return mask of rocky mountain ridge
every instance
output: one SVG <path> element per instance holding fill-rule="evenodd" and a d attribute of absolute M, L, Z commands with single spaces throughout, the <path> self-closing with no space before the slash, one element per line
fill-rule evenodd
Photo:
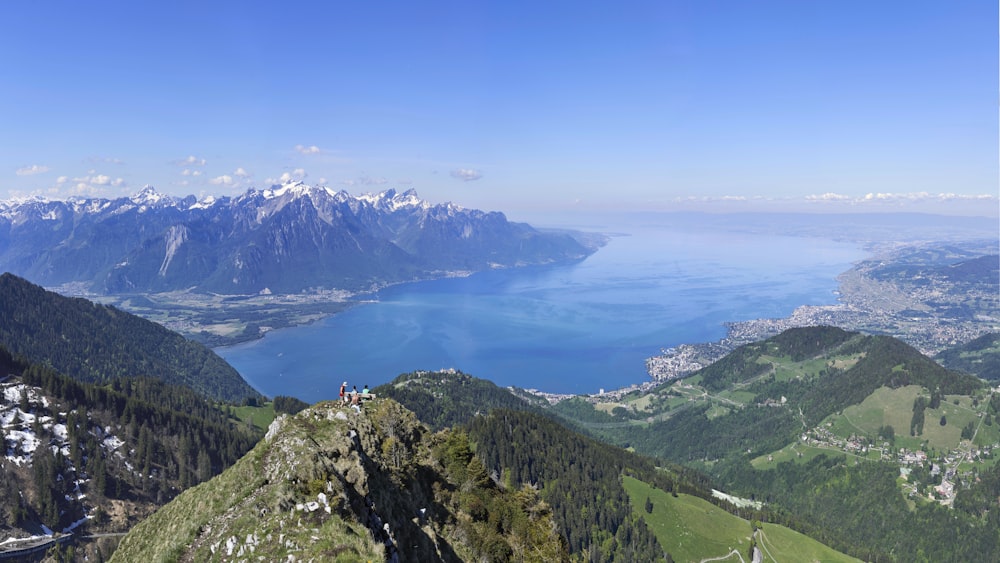
<path fill-rule="evenodd" d="M 382 398 L 358 411 L 334 402 L 320 403 L 296 415 L 277 418 L 264 438 L 250 453 L 217 478 L 190 489 L 135 527 L 119 546 L 111 561 L 176 560 L 357 561 L 438 561 L 496 560 L 563 561 L 569 557 L 552 523 L 550 511 L 530 487 L 507 491 L 490 479 L 481 461 L 472 454 L 465 434 L 447 431 L 433 434 L 397 402 Z"/>
<path fill-rule="evenodd" d="M 101 294 L 146 293 L 182 290 L 228 294 L 293 293 L 315 289 L 367 290 L 381 285 L 468 271 L 582 259 L 596 249 L 566 233 L 541 232 L 526 224 L 510 222 L 502 213 L 466 209 L 450 203 L 432 204 L 420 199 L 414 190 L 352 196 L 346 192 L 295 182 L 262 190 L 252 189 L 237 197 L 177 198 L 160 194 L 150 186 L 133 196 L 113 199 L 91 198 L 56 201 L 41 198 L 0 203 L 0 268 L 49 287 L 82 281 L 90 291 Z"/>

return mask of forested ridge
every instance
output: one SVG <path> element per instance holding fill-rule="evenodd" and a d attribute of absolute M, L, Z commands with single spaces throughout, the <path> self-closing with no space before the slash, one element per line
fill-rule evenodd
<path fill-rule="evenodd" d="M 541 406 L 544 400 L 532 402 L 517 396 L 491 382 L 457 371 L 450 370 L 435 372 L 417 371 L 400 375 L 390 382 L 372 389 L 378 397 L 389 397 L 401 403 L 414 412 L 421 421 L 436 430 L 463 424 L 478 414 L 485 414 L 496 408 L 504 408 L 537 412 L 547 412 Z"/>
<path fill-rule="evenodd" d="M 961 346 L 940 352 L 935 359 L 947 367 L 969 373 L 990 381 L 1000 381 L 1000 333 L 994 332 L 983 335 Z"/>
<path fill-rule="evenodd" d="M 77 298 L 68 298 L 46 290 L 12 274 L 2 274 L 0 278 L 0 342 L 12 353 L 52 367 L 71 378 L 86 382 L 106 383 L 118 378 L 152 377 L 174 385 L 184 385 L 208 398 L 233 402 L 260 396 L 235 370 L 210 349 L 154 323 L 112 307 Z"/>
<path fill-rule="evenodd" d="M 487 415 L 473 418 L 468 425 L 469 436 L 488 469 L 499 475 L 501 481 L 539 486 L 542 498 L 552 506 L 554 517 L 567 541 L 571 554 L 585 561 L 651 561 L 664 557 L 664 551 L 642 520 L 634 516 L 621 481 L 622 475 L 628 472 L 670 491 L 675 490 L 675 483 L 667 474 L 658 472 L 650 461 L 627 454 L 618 448 L 597 442 L 568 430 L 546 417 L 522 411 L 498 409 Z"/>
<path fill-rule="evenodd" d="M 708 389 L 721 390 L 740 382 L 745 385 L 742 389 L 756 395 L 752 406 L 731 411 L 721 416 L 708 417 L 709 405 L 679 409 L 670 417 L 650 424 L 594 430 L 613 443 L 632 445 L 643 453 L 683 463 L 700 460 L 715 460 L 737 452 L 757 455 L 778 449 L 793 440 L 803 427 L 812 427 L 831 414 L 862 401 L 879 387 L 896 388 L 913 384 L 948 394 L 967 394 L 984 386 L 982 381 L 969 375 L 945 369 L 903 342 L 887 336 L 865 336 L 830 327 L 813 327 L 788 331 L 777 337 L 742 347 L 729 356 L 695 374 Z M 826 366 L 813 377 L 780 380 L 767 372 L 772 369 L 765 356 L 776 355 L 805 359 L 824 354 L 857 357 L 850 367 Z M 783 396 L 790 407 L 778 409 L 760 407 L 768 399 L 779 401 Z"/>

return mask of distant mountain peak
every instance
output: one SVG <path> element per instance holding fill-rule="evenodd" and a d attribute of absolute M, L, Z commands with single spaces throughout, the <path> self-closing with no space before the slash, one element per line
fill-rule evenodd
<path fill-rule="evenodd" d="M 104 293 L 172 291 L 179 289 L 234 294 L 255 294 L 266 288 L 281 294 L 317 288 L 365 290 L 385 284 L 440 276 L 442 272 L 467 271 L 581 259 L 593 251 L 566 234 L 541 233 L 527 225 L 511 223 L 500 213 L 465 209 L 452 203 L 432 204 L 420 198 L 413 188 L 400 193 L 395 189 L 353 196 L 344 191 L 293 181 L 261 190 L 253 188 L 235 197 L 178 198 L 164 195 L 148 185 L 131 197 L 74 199 L 68 202 L 0 204 L 0 267 L 44 285 L 86 281 L 94 291 Z"/>
<path fill-rule="evenodd" d="M 138 205 L 154 205 L 166 201 L 170 201 L 170 198 L 160 193 L 151 185 L 146 185 L 138 192 L 129 198 L 134 203 Z"/>
<path fill-rule="evenodd" d="M 395 189 L 391 188 L 378 193 L 365 193 L 357 196 L 357 199 L 368 203 L 374 207 L 391 211 L 395 211 L 405 208 L 414 208 L 427 209 L 433 206 L 430 203 L 423 200 L 419 197 L 415 189 L 411 188 L 400 194 Z"/>
<path fill-rule="evenodd" d="M 278 198 L 288 195 L 295 197 L 306 195 L 310 195 L 316 191 L 329 191 L 325 188 L 310 186 L 301 181 L 291 181 L 286 183 L 272 186 L 262 192 L 263 196 L 267 199 Z"/>

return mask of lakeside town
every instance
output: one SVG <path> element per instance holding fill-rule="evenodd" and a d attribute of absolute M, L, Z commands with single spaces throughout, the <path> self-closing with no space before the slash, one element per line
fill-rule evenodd
<path fill-rule="evenodd" d="M 662 349 L 661 354 L 646 359 L 646 370 L 651 379 L 615 389 L 603 389 L 592 396 L 613 399 L 637 391 L 647 391 L 667 381 L 685 377 L 723 357 L 740 346 L 772 337 L 790 328 L 825 325 L 872 334 L 892 335 L 913 346 L 923 354 L 931 356 L 947 348 L 970 341 L 984 334 L 1000 330 L 1000 298 L 996 279 L 986 283 L 976 283 L 920 272 L 909 277 L 879 278 L 878 273 L 883 269 L 895 266 L 899 256 L 890 255 L 861 262 L 838 276 L 838 303 L 829 305 L 797 307 L 788 317 L 758 319 L 726 323 L 727 335 L 716 342 L 688 343 Z M 555 403 L 578 395 L 527 389 L 529 393 Z"/>
<path fill-rule="evenodd" d="M 1000 330 L 1000 303 L 996 285 L 968 284 L 926 277 L 889 281 L 873 278 L 871 265 L 863 263 L 839 275 L 839 299 L 837 304 L 820 306 L 799 306 L 789 317 L 778 319 L 760 319 L 727 323 L 727 335 L 718 342 L 685 345 L 664 349 L 662 354 L 646 359 L 647 372 L 655 383 L 683 377 L 717 360 L 741 345 L 765 339 L 790 328 L 823 325 L 835 326 L 847 330 L 895 336 L 927 355 L 933 355 L 948 347 L 970 341 L 986 333 Z M 955 315 L 956 310 L 968 313 Z"/>

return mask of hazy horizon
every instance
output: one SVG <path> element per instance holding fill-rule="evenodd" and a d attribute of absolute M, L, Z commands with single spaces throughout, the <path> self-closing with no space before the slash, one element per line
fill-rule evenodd
<path fill-rule="evenodd" d="M 211 3 L 14 4 L 3 7 L 10 27 L 0 40 L 6 88 L 0 89 L 0 109 L 5 117 L 0 155 L 0 199 L 40 195 L 61 200 L 73 196 L 122 197 L 150 185 L 169 195 L 229 196 L 293 179 L 359 193 L 414 188 L 425 199 L 517 215 L 578 211 L 844 212 L 899 211 L 996 217 L 998 213 L 998 6 L 994 3 L 949 4 L 900 2 L 822 4 L 774 0 L 756 3 L 644 2 L 588 5 L 570 2 L 329 4 Z"/>

